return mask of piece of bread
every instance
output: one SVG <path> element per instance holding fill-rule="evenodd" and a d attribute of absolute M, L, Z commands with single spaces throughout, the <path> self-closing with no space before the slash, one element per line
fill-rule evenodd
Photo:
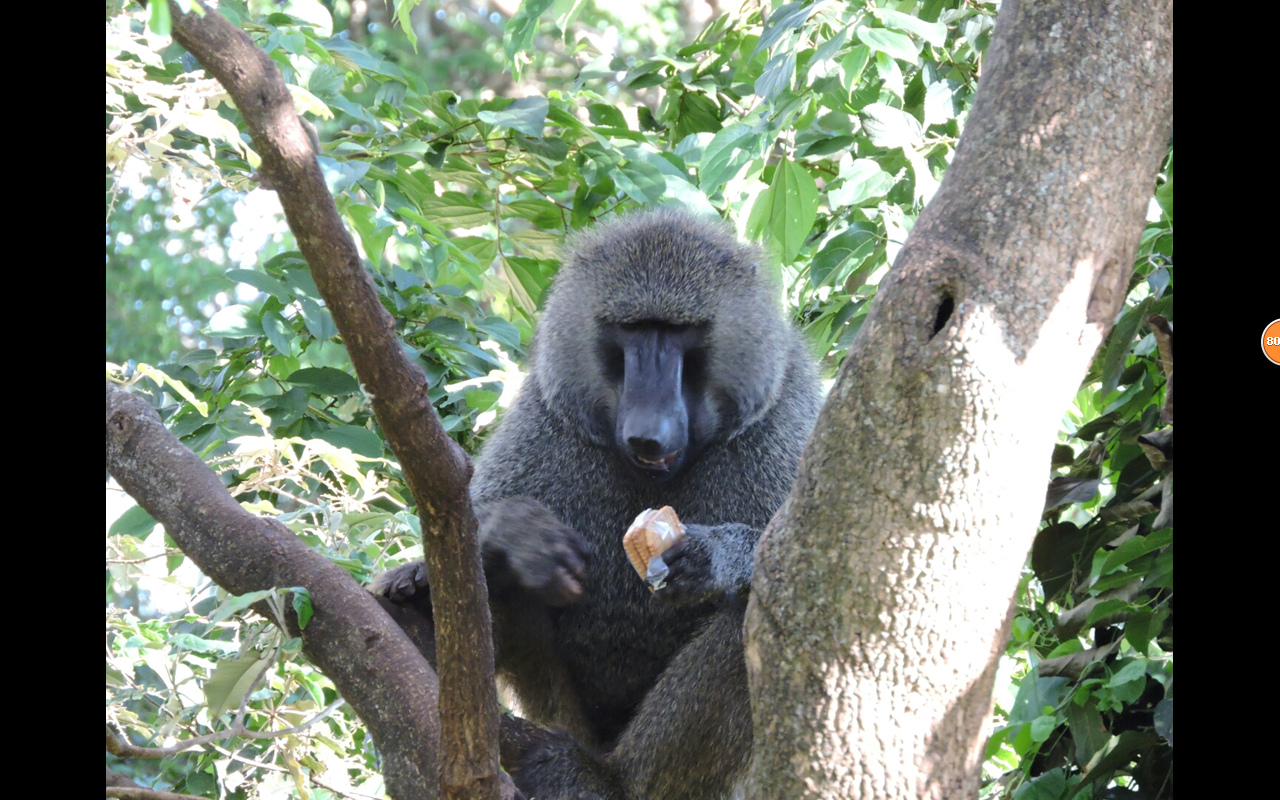
<path fill-rule="evenodd" d="M 653 559 L 663 553 L 684 535 L 684 528 L 672 506 L 665 506 L 660 509 L 648 509 L 639 515 L 623 537 L 623 545 L 629 559 L 639 575 L 658 588 L 666 574 L 665 565 L 660 565 L 657 575 L 651 574 L 650 564 Z"/>

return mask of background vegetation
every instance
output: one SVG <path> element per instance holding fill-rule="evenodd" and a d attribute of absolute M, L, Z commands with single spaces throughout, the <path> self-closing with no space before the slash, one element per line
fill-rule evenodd
<path fill-rule="evenodd" d="M 677 3 L 664 0 L 527 0 L 522 4 L 293 1 L 219 4 L 279 64 L 300 113 L 319 130 L 321 165 L 406 347 L 428 374 L 433 399 L 451 436 L 473 453 L 518 387 L 531 329 L 565 235 L 608 215 L 656 203 L 680 203 L 727 219 L 775 254 L 787 305 L 831 375 L 839 365 L 886 271 L 946 168 L 968 111 L 997 4 L 968 2 Z M 258 184 L 256 156 L 226 95 L 167 36 L 167 9 L 107 5 L 107 377 L 149 399 L 177 437 L 216 468 L 244 508 L 279 519 L 360 580 L 422 554 L 412 502 L 272 192 Z M 1172 797 L 1172 407 L 1161 323 L 1173 317 L 1172 149 L 1152 206 L 1126 308 L 1065 417 L 1047 483 L 1046 513 L 1018 593 L 1018 613 L 999 682 L 984 797 Z M 155 759 L 107 757 L 109 767 L 145 785 L 207 797 L 382 797 L 377 751 L 327 681 L 271 623 L 243 609 L 260 597 L 228 598 L 210 585 L 143 511 L 110 482 L 107 486 L 107 724 L 138 745 L 162 747 L 201 737 L 198 745 Z"/>

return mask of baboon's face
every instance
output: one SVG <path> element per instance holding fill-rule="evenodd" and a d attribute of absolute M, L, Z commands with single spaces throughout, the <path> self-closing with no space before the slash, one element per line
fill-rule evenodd
<path fill-rule="evenodd" d="M 614 443 L 619 452 L 642 479 L 659 482 L 669 479 L 694 458 L 705 437 L 705 431 L 713 416 L 707 400 L 707 331 L 705 326 L 671 325 L 657 320 L 621 325 L 603 325 L 601 354 L 605 378 L 618 392 L 617 416 L 614 427 Z"/>

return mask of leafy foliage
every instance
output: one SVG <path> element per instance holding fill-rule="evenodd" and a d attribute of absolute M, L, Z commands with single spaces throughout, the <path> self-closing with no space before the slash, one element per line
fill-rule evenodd
<path fill-rule="evenodd" d="M 1004 717 L 988 745 L 986 796 L 1036 800 L 1138 796 L 1152 798 L 1173 797 L 1173 482 L 1172 427 L 1162 424 L 1168 378 L 1152 319 L 1173 319 L 1173 157 L 1171 149 L 1142 242 L 1127 301 L 1067 414 L 1054 455 L 1044 515 L 1019 592 L 1012 639 L 1002 669 L 1011 679 L 1004 690 L 998 680 L 997 718 Z"/>
<path fill-rule="evenodd" d="M 647 41 L 603 38 L 604 3 L 526 1 L 508 21 L 472 13 L 442 18 L 411 2 L 394 4 L 399 30 L 425 31 L 411 51 L 391 23 L 336 29 L 328 9 L 313 0 L 251 5 L 225 0 L 218 11 L 242 27 L 281 69 L 299 112 L 320 130 L 322 169 L 405 349 L 424 370 L 446 431 L 473 451 L 518 386 L 533 324 L 565 237 L 608 215 L 671 202 L 723 217 L 773 253 L 791 311 L 830 373 L 841 363 L 887 270 L 950 160 L 971 103 L 996 4 L 950 0 L 887 3 L 802 1 L 721 16 L 681 47 L 672 4 L 661 6 Z M 191 58 L 160 35 L 163 22 L 134 9 L 108 15 L 108 377 L 150 400 L 175 435 L 214 466 L 245 509 L 279 519 L 360 580 L 422 554 L 412 501 L 334 326 L 269 192 L 255 188 L 257 159 L 238 112 Z M 1126 781 L 1164 745 L 1132 736 L 1150 730 L 1148 679 L 1171 690 L 1171 585 L 1130 585 L 1171 566 L 1171 534 L 1138 512 L 1158 474 L 1138 476 L 1138 434 L 1153 432 L 1163 379 L 1142 328 L 1149 313 L 1171 315 L 1172 171 L 1169 165 L 1166 216 L 1149 228 L 1130 309 L 1092 372 L 1063 433 L 1074 500 L 1093 486 L 1102 495 L 1049 511 L 1049 529 L 1076 528 L 1043 575 L 1028 573 L 1010 658 L 1013 700 L 999 707 L 1008 724 L 992 739 L 989 792 L 1048 792 L 1055 773 L 1075 792 L 1091 758 L 1087 792 L 1117 772 Z M 377 752 L 327 682 L 277 630 L 240 603 L 214 592 L 144 512 L 109 490 L 107 549 L 108 717 L 138 744 L 156 745 L 222 730 L 238 734 L 162 761 L 112 764 L 145 784 L 203 796 L 366 796 L 381 793 Z M 1121 641 L 1073 679 L 1036 672 L 1048 659 Z M 1089 619 L 1095 642 L 1056 632 L 1061 619 L 1093 598 L 1108 616 Z M 529 80 L 498 93 L 477 88 L 504 63 Z M 309 609 L 302 593 L 282 587 L 262 603 Z M 1072 772 L 1052 760 L 1079 735 Z M 312 720 L 304 732 L 278 733 Z"/>

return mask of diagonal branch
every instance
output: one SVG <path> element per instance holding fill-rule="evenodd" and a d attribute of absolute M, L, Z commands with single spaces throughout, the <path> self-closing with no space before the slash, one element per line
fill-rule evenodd
<path fill-rule="evenodd" d="M 237 27 L 212 10 L 185 15 L 171 2 L 174 36 L 232 96 L 249 129 L 266 177 L 276 189 L 291 229 L 335 321 L 391 449 L 396 453 L 421 515 L 428 572 L 436 605 L 437 645 L 441 669 L 439 707 L 441 730 L 440 786 L 444 797 L 496 798 L 498 783 L 498 714 L 486 583 L 482 576 L 475 522 L 467 494 L 472 466 L 463 450 L 446 435 L 429 399 L 423 371 L 407 357 L 326 186 L 311 143 L 275 63 Z M 384 706 L 383 716 L 402 712 Z"/>
<path fill-rule="evenodd" d="M 279 522 L 245 512 L 209 467 L 171 435 L 147 402 L 106 383 L 106 469 L 157 520 L 204 573 L 233 595 L 278 586 L 307 586 L 315 613 L 302 635 L 302 649 L 330 679 L 363 720 L 384 756 L 384 777 L 396 797 L 435 797 L 439 732 L 436 708 L 439 686 L 433 671 L 405 634 L 343 568 L 316 553 Z M 291 610 L 288 623 L 297 625 Z"/>
<path fill-rule="evenodd" d="M 108 472 L 146 509 L 205 574 L 231 593 L 240 594 L 274 587 L 305 586 L 311 595 L 314 614 L 302 636 L 304 653 L 328 676 L 365 723 L 384 756 L 384 776 L 395 797 L 430 798 L 438 796 L 436 754 L 438 750 L 437 677 L 405 633 L 382 611 L 375 598 L 354 582 L 348 573 L 309 548 L 281 523 L 249 514 L 233 499 L 217 476 L 166 429 L 148 402 L 106 384 L 106 451 Z M 290 625 L 297 624 L 290 610 Z"/>

